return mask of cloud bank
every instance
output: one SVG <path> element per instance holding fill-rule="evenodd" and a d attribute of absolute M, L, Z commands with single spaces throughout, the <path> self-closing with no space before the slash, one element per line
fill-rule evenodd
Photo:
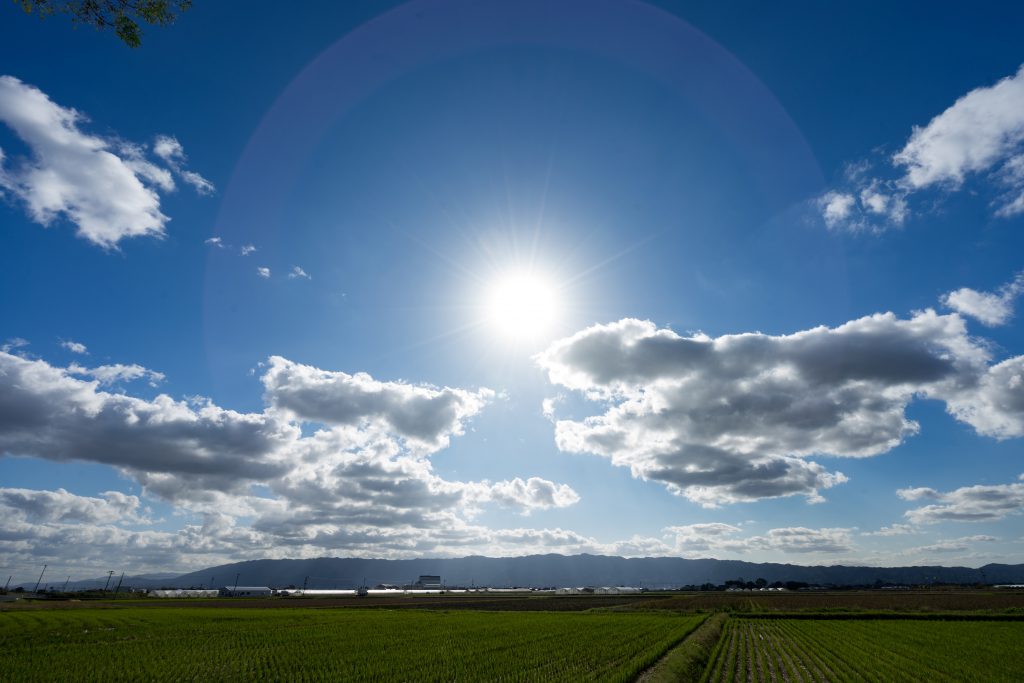
<path fill-rule="evenodd" d="M 273 356 L 263 377 L 266 407 L 262 412 L 243 413 L 223 408 L 206 399 L 177 400 L 164 394 L 148 399 L 107 390 L 109 384 L 152 376 L 140 366 L 63 367 L 0 351 L 0 454 L 63 461 L 82 461 L 110 465 L 143 487 L 143 495 L 171 503 L 180 514 L 202 521 L 175 532 L 129 528 L 146 523 L 138 497 L 110 492 L 97 499 L 59 491 L 0 490 L 0 552 L 10 560 L 26 562 L 77 548 L 88 558 L 130 543 L 138 550 L 137 561 L 146 565 L 185 566 L 233 557 L 361 554 L 388 557 L 512 548 L 516 543 L 598 549 L 597 541 L 558 530 L 495 530 L 472 523 L 485 505 L 505 506 L 522 513 L 574 505 L 580 498 L 571 487 L 534 476 L 497 481 L 452 481 L 435 474 L 429 458 L 448 445 L 493 398 L 493 392 L 378 381 L 367 375 L 327 371 Z"/>

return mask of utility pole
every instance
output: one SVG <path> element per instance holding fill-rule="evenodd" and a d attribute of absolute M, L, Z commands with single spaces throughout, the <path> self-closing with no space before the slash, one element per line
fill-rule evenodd
<path fill-rule="evenodd" d="M 47 567 L 46 563 L 45 565 L 44 563 L 43 569 L 32 593 L 36 593 L 38 590 L 39 585 L 42 579 L 44 574 Z"/>
<path fill-rule="evenodd" d="M 309 576 L 307 575 L 304 580 L 303 587 L 303 595 L 305 595 L 306 590 L 308 582 Z"/>
<path fill-rule="evenodd" d="M 237 592 L 238 583 L 239 581 L 240 573 L 237 573 L 233 591 L 233 593 Z"/>
<path fill-rule="evenodd" d="M 111 579 L 114 572 L 114 570 L 110 570 L 108 573 L 108 578 L 103 589 L 105 593 L 109 587 L 109 583 Z"/>
<path fill-rule="evenodd" d="M 11 579 L 12 581 L 13 575 L 10 575 L 5 585 L 4 592 L 6 593 L 8 589 Z"/>
<path fill-rule="evenodd" d="M 114 599 L 116 599 L 119 590 L 122 584 L 124 576 L 124 571 L 122 571 L 122 573 L 114 593 Z"/>
<path fill-rule="evenodd" d="M 70 575 L 69 575 L 62 589 L 62 592 L 66 592 L 67 586 L 70 580 Z"/>

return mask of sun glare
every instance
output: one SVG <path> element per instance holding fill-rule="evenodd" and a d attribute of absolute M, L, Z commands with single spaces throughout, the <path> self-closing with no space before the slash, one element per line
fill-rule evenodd
<path fill-rule="evenodd" d="M 528 271 L 518 271 L 503 275 L 495 280 L 486 293 L 485 308 L 488 321 L 493 328 L 506 339 L 518 341 L 535 339 L 552 327 L 559 310 L 558 293 L 556 288 L 542 276 Z"/>

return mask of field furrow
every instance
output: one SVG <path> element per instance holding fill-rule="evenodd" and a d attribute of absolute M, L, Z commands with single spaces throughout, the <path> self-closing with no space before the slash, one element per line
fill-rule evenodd
<path fill-rule="evenodd" d="M 723 638 L 729 638 L 729 647 L 717 648 L 706 669 L 705 681 L 725 681 L 734 679 L 758 682 L 775 681 L 917 681 L 932 683 L 947 681 L 1024 681 L 1024 653 L 1018 644 L 1024 636 L 1024 622 L 984 621 L 955 622 L 915 620 L 771 619 L 733 618 L 727 626 Z M 742 647 L 732 647 L 733 639 L 742 642 Z"/>

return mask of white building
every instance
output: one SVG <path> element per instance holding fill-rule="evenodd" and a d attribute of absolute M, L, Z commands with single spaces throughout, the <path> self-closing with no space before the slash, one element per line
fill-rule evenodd
<path fill-rule="evenodd" d="M 160 598 L 214 598 L 219 596 L 220 591 L 216 590 L 182 589 L 159 589 L 148 591 L 148 596 Z"/>

